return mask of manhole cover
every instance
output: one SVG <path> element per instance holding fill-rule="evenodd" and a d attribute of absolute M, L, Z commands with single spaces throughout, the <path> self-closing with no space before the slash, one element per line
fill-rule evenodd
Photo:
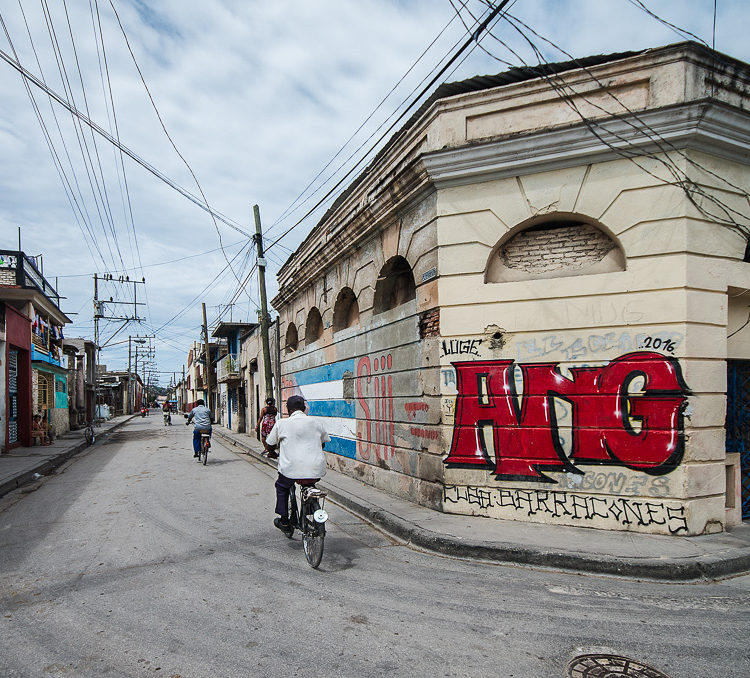
<path fill-rule="evenodd" d="M 568 677 L 573 678 L 668 678 L 664 673 L 638 661 L 625 657 L 608 654 L 587 654 L 574 658 L 568 665 Z"/>

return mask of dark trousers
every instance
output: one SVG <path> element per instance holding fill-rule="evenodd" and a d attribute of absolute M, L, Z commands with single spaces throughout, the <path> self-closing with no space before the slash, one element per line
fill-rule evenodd
<path fill-rule="evenodd" d="M 195 428 L 193 435 L 193 442 L 194 452 L 196 455 L 200 453 L 201 449 L 201 429 Z M 208 430 L 210 435 L 212 430 L 210 427 Z"/>
<path fill-rule="evenodd" d="M 275 513 L 283 517 L 288 517 L 289 505 L 289 498 L 290 492 L 293 487 L 295 481 L 279 473 L 275 484 L 277 501 L 276 504 Z"/>
<path fill-rule="evenodd" d="M 289 506 L 289 496 L 296 481 L 302 484 L 308 484 L 317 482 L 320 478 L 310 479 L 299 479 L 299 481 L 287 477 L 279 473 L 275 484 L 277 500 L 276 504 L 275 513 L 280 516 L 288 518 Z"/>

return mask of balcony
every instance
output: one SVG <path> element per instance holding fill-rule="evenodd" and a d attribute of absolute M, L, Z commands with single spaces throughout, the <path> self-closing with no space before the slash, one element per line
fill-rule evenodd
<path fill-rule="evenodd" d="M 228 354 L 220 359 L 217 363 L 217 368 L 216 372 L 217 378 L 217 383 L 223 383 L 232 381 L 236 381 L 240 379 L 240 370 L 238 356 L 235 354 Z"/>
<path fill-rule="evenodd" d="M 15 286 L 25 289 L 34 289 L 39 291 L 59 308 L 60 297 L 57 291 L 44 277 L 37 266 L 37 258 L 32 258 L 21 252 L 10 250 L 0 250 L 0 285 Z"/>

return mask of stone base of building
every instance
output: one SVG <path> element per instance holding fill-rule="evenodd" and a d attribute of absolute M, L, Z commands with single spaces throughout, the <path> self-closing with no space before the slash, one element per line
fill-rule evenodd
<path fill-rule="evenodd" d="M 443 498 L 443 488 L 440 484 L 409 476 L 373 465 L 331 453 L 326 453 L 328 465 L 338 471 L 374 487 L 412 502 L 436 510 L 442 510 Z"/>
<path fill-rule="evenodd" d="M 725 529 L 725 510 L 721 496 L 687 500 L 668 498 L 603 495 L 542 488 L 534 489 L 483 487 L 464 485 L 446 485 L 443 489 L 443 510 L 448 513 L 539 523 L 668 535 L 691 536 L 721 532 Z"/>
<path fill-rule="evenodd" d="M 51 426 L 57 436 L 64 434 L 70 430 L 70 417 L 68 409 L 59 408 L 55 408 L 50 411 Z"/>

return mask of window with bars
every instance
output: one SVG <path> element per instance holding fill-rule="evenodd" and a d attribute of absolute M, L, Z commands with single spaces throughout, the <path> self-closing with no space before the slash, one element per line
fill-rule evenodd
<path fill-rule="evenodd" d="M 38 394 L 37 403 L 39 411 L 54 408 L 54 391 L 53 376 L 38 372 Z"/>

